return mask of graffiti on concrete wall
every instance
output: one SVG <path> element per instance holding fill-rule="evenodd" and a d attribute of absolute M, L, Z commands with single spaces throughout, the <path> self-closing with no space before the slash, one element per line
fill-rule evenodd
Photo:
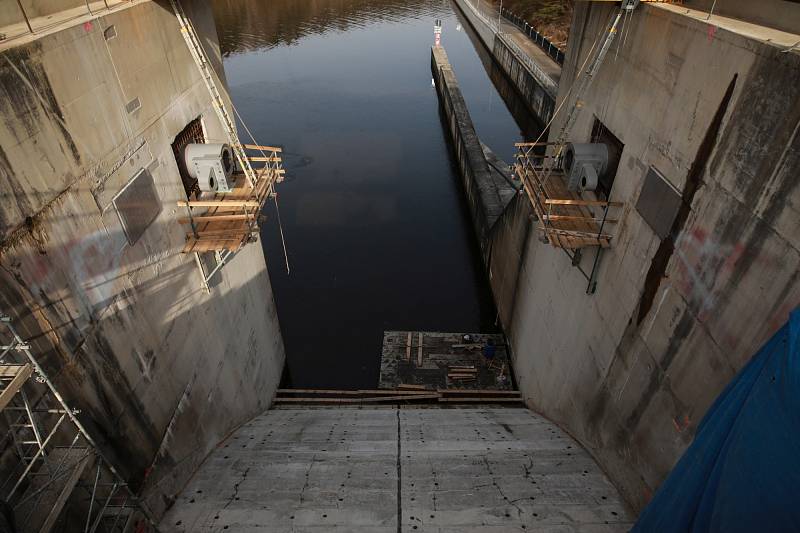
<path fill-rule="evenodd" d="M 677 272 L 676 287 L 695 311 L 699 320 L 704 321 L 715 306 L 715 288 L 725 283 L 743 252 L 744 246 L 739 242 L 734 244 L 720 242 L 704 228 L 694 228 L 693 230 L 682 233 L 676 243 Z"/>

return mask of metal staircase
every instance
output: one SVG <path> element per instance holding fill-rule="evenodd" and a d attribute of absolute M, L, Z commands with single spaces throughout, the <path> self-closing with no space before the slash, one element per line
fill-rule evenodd
<path fill-rule="evenodd" d="M 22 339 L 7 316 L 0 314 L 0 407 L 3 417 L 0 423 L 6 430 L 0 450 L 0 497 L 6 505 L 3 518 L 14 522 L 11 530 L 23 533 L 46 533 L 53 531 L 113 532 L 155 530 L 154 524 L 145 508 L 116 470 L 104 457 L 77 417 L 78 411 L 70 408 L 49 379 L 31 352 L 31 346 Z"/>

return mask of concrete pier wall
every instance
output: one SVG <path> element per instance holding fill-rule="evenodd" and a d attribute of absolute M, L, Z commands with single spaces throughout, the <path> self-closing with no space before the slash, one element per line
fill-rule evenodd
<path fill-rule="evenodd" d="M 492 52 L 494 57 L 528 106 L 529 110 L 544 124 L 548 123 L 552 117 L 555 107 L 555 97 L 557 93 L 557 85 L 532 68 L 530 63 L 522 60 L 519 54 L 509 46 L 509 41 L 497 35 L 494 40 Z"/>
<path fill-rule="evenodd" d="M 526 245 L 532 211 L 526 196 L 520 192 L 522 184 L 503 168 L 508 165 L 494 155 L 478 138 L 455 76 L 442 47 L 432 47 L 432 68 L 442 108 L 472 216 L 474 226 L 501 325 L 506 331 L 511 323 L 516 295 L 516 286 Z"/>
<path fill-rule="evenodd" d="M 509 335 L 516 376 L 528 405 L 560 424 L 592 452 L 636 510 L 646 503 L 689 443 L 710 404 L 755 351 L 786 321 L 790 311 L 800 303 L 800 179 L 800 51 L 787 51 L 800 37 L 718 17 L 666 4 L 640 4 L 626 23 L 626 38 L 617 42 L 597 74 L 569 140 L 589 143 L 598 122 L 624 145 L 609 200 L 624 202 L 611 244 L 600 263 L 596 293 L 586 294 L 587 281 L 562 251 L 539 241 L 533 228 L 527 238 Z M 564 100 L 580 65 L 618 7 L 578 1 L 558 98 Z M 677 195 L 677 209 L 668 216 L 656 209 Z M 646 202 L 648 184 L 659 184 L 661 192 Z M 559 129 L 566 112 L 553 121 L 553 132 Z"/>
<path fill-rule="evenodd" d="M 533 55 L 524 54 L 528 39 L 517 28 L 509 24 L 502 23 L 503 34 L 498 33 L 498 22 L 493 19 L 498 15 L 480 0 L 452 0 L 460 12 L 474 30 L 526 104 L 530 112 L 544 124 L 549 122 L 553 114 L 558 87 L 558 73 L 561 69 L 548 57 L 531 43 L 528 49 L 533 52 L 540 52 Z"/>
<path fill-rule="evenodd" d="M 151 509 L 159 516 L 212 448 L 235 427 L 268 407 L 281 375 L 284 350 L 261 244 L 248 245 L 214 278 L 210 294 L 206 292 L 193 254 L 181 254 L 187 228 L 177 221 L 187 213 L 175 203 L 187 198 L 170 143 L 192 121 L 200 117 L 207 140 L 225 138 L 209 95 L 180 32 L 176 18 L 166 3 L 141 1 L 123 9 L 18 44 L 9 43 L 0 62 L 0 244 L 0 308 L 13 319 L 68 402 L 81 410 L 79 417 L 134 488 L 143 487 Z M 142 169 L 150 173 L 158 215 L 132 244 L 124 231 L 113 200 Z M 211 6 L 199 2 L 183 2 L 188 12 L 225 87 Z"/>
<path fill-rule="evenodd" d="M 504 192 L 512 188 L 500 177 L 494 176 L 488 164 L 464 100 L 444 49 L 440 47 L 432 47 L 432 72 L 459 169 L 466 197 L 470 207 L 474 227 L 479 243 L 484 263 L 488 264 L 491 246 L 490 241 L 491 228 L 502 214 L 508 197 Z"/>

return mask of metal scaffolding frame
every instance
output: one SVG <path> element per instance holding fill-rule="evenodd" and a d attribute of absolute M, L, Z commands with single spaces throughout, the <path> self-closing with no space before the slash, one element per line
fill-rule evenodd
<path fill-rule="evenodd" d="M 0 454 L 0 470 L 5 475 L 0 481 L 0 496 L 13 512 L 16 531 L 46 533 L 59 526 L 63 529 L 88 533 L 130 531 L 135 525 L 136 531 L 157 530 L 149 512 L 111 463 L 104 456 L 77 416 L 79 411 L 69 406 L 42 368 L 31 350 L 12 324 L 10 317 L 0 313 L 0 409 L 6 429 Z"/>

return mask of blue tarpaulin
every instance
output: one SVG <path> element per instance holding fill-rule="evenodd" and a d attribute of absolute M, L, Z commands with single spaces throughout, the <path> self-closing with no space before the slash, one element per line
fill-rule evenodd
<path fill-rule="evenodd" d="M 791 313 L 789 320 L 760 350 L 718 397 L 702 421 L 693 441 L 638 519 L 633 532 L 737 532 L 800 531 L 800 307 Z"/>

